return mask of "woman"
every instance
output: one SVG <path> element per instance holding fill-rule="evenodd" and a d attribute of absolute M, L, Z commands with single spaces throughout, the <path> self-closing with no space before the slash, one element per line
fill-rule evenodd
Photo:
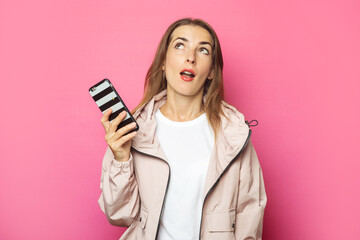
<path fill-rule="evenodd" d="M 110 125 L 108 118 L 112 110 L 105 112 L 101 120 L 106 132 L 105 138 L 109 147 L 104 157 L 101 184 L 102 193 L 99 200 L 100 206 L 111 224 L 119 226 L 129 227 L 120 239 L 222 239 L 261 239 L 263 216 L 266 203 L 266 198 L 261 169 L 254 149 L 250 139 L 251 132 L 241 113 L 223 101 L 223 61 L 219 42 L 215 32 L 207 23 L 200 19 L 180 19 L 170 25 L 161 40 L 153 62 L 147 74 L 143 99 L 134 111 L 134 116 L 140 128 L 138 132 L 125 134 L 135 126 L 130 124 L 115 132 L 117 125 L 125 118 L 125 113 L 120 114 Z"/>

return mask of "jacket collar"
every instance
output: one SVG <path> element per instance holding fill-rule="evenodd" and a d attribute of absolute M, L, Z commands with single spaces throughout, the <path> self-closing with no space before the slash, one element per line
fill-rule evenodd
<path fill-rule="evenodd" d="M 222 101 L 222 106 L 225 116 L 222 116 L 222 122 L 211 157 L 205 186 L 205 190 L 208 190 L 221 174 L 224 170 L 240 151 L 246 142 L 249 132 L 249 127 L 245 122 L 244 115 L 238 111 L 232 106 Z M 161 158 L 165 160 L 165 156 L 155 135 L 156 127 L 156 122 L 155 113 L 165 102 L 167 97 L 166 90 L 163 90 L 149 101 L 149 103 L 144 105 L 137 110 L 134 116 L 139 126 L 138 134 L 132 139 L 132 147 L 141 152 Z M 203 101 L 206 101 L 205 96 Z"/>
<path fill-rule="evenodd" d="M 167 97 L 166 90 L 164 90 L 158 94 L 149 101 L 149 103 L 142 106 L 134 113 L 134 117 L 139 125 L 139 129 L 137 135 L 133 138 L 132 143 L 132 147 L 141 152 L 161 158 L 165 160 L 165 156 L 160 147 L 160 145 L 155 135 L 156 127 L 156 121 L 155 114 L 158 109 L 165 103 Z"/>

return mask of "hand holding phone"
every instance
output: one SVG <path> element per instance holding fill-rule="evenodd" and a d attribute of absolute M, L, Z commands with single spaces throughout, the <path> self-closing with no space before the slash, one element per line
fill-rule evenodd
<path fill-rule="evenodd" d="M 112 151 L 116 160 L 119 161 L 128 161 L 130 154 L 131 140 L 136 134 L 136 132 L 139 128 L 135 120 L 115 89 L 108 79 L 104 79 L 90 88 L 89 92 L 92 97 L 100 109 L 103 113 L 101 120 L 106 133 L 105 140 Z"/>
<path fill-rule="evenodd" d="M 101 119 L 104 128 L 106 133 L 105 135 L 105 139 L 108 145 L 112 151 L 116 160 L 122 162 L 127 162 L 130 156 L 131 139 L 136 136 L 136 131 L 130 132 L 137 125 L 133 122 L 126 125 L 118 130 L 116 130 L 120 122 L 124 120 L 126 116 L 126 111 L 121 112 L 110 124 L 109 117 L 112 113 L 111 107 L 103 115 Z"/>

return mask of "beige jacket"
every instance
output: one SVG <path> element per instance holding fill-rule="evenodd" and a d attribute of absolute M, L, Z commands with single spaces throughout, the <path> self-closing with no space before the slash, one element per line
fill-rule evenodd
<path fill-rule="evenodd" d="M 233 107 L 224 103 L 224 112 L 229 119 L 223 118 L 217 141 L 213 149 L 207 173 L 203 199 L 203 208 L 200 235 L 200 240 L 224 240 L 261 239 L 264 211 L 267 200 L 263 181 L 262 172 L 256 153 L 250 139 L 251 131 L 245 122 L 244 116 Z M 156 240 L 162 213 L 163 203 L 166 194 L 171 173 L 170 168 L 155 136 L 156 123 L 155 112 L 166 101 L 166 90 L 157 95 L 145 106 L 139 109 L 134 115 L 140 128 L 132 143 L 131 155 L 128 162 L 117 162 L 108 147 L 103 160 L 101 182 L 100 186 L 102 193 L 99 199 L 99 205 L 111 224 L 128 228 L 120 239 L 133 240 L 133 239 Z"/>

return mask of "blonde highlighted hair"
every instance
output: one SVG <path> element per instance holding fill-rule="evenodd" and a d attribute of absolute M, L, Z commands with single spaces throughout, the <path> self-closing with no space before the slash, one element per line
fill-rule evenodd
<path fill-rule="evenodd" d="M 156 52 L 155 56 L 151 65 L 147 72 L 144 87 L 144 94 L 142 99 L 132 112 L 135 113 L 142 105 L 146 104 L 156 95 L 167 88 L 167 82 L 164 74 L 162 70 L 163 63 L 165 62 L 166 55 L 173 31 L 179 27 L 185 25 L 198 26 L 208 31 L 211 36 L 213 41 L 212 52 L 212 69 L 214 69 L 214 78 L 205 80 L 204 95 L 206 95 L 206 100 L 202 107 L 206 114 L 208 120 L 216 136 L 221 124 L 221 116 L 224 115 L 221 105 L 224 97 L 223 76 L 223 59 L 220 44 L 217 35 L 211 26 L 203 20 L 199 19 L 184 18 L 174 22 L 170 25 L 161 39 Z"/>

